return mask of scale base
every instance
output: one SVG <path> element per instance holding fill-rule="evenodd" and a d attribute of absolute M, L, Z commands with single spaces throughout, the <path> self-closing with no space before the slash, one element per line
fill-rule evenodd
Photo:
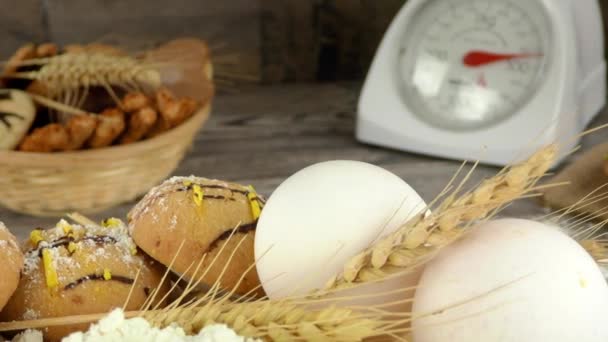
<path fill-rule="evenodd" d="M 356 134 L 357 140 L 363 143 L 375 146 L 389 148 L 395 150 L 447 159 L 462 162 L 462 161 L 479 162 L 482 164 L 500 167 L 513 164 L 524 160 L 540 148 L 554 142 L 557 137 L 553 138 L 545 136 L 541 141 L 531 142 L 525 147 L 519 149 L 489 150 L 482 145 L 474 146 L 464 149 L 444 146 L 440 148 L 419 143 L 416 139 L 409 139 L 400 135 L 396 135 L 390 131 L 378 126 L 373 122 L 362 122 L 361 120 L 357 123 Z M 557 166 L 577 145 L 579 141 L 576 139 L 569 139 L 569 141 L 560 144 L 559 154 L 553 167 Z M 574 136 L 578 133 L 573 130 L 568 136 Z"/>

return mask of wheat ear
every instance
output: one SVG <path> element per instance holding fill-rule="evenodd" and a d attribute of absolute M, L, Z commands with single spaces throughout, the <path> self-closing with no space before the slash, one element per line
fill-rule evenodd
<path fill-rule="evenodd" d="M 127 312 L 126 317 L 141 316 L 153 325 L 159 327 L 164 327 L 176 324 L 181 327 L 190 335 L 198 333 L 204 327 L 211 324 L 226 324 L 242 336 L 263 338 L 272 341 L 361 341 L 367 338 L 391 334 L 400 330 L 394 327 L 400 323 L 381 319 L 381 314 L 363 314 L 344 308 L 330 307 L 317 311 L 307 311 L 304 307 L 284 302 L 261 301 L 250 303 L 235 303 L 213 302 L 203 306 L 182 307 L 159 311 Z M 96 322 L 106 316 L 106 314 L 96 314 L 51 318 L 29 321 L 0 323 L 0 331 L 11 331 Z"/>
<path fill-rule="evenodd" d="M 365 314 L 345 308 L 330 307 L 317 311 L 306 311 L 306 305 L 299 304 L 293 299 L 275 301 L 269 300 L 258 300 L 235 303 L 231 301 L 245 274 L 255 267 L 255 262 L 250 266 L 231 290 L 220 295 L 221 281 L 224 274 L 238 249 L 238 245 L 233 251 L 223 250 L 224 245 L 218 254 L 226 253 L 230 254 L 217 280 L 206 294 L 188 304 L 179 304 L 194 289 L 200 281 L 193 277 L 182 295 L 175 302 L 180 306 L 169 305 L 166 309 L 158 311 L 144 311 L 142 316 L 153 325 L 163 327 L 176 323 L 189 334 L 196 333 L 206 326 L 215 323 L 226 324 L 243 336 L 257 337 L 275 341 L 360 341 L 369 337 L 390 333 L 391 329 L 404 319 L 398 318 L 391 320 L 381 319 L 386 315 L 381 311 Z M 216 257 L 207 268 L 208 271 L 217 262 Z M 244 241 L 244 237 L 239 241 L 239 245 Z M 227 239 L 234 239 L 233 234 Z"/>
<path fill-rule="evenodd" d="M 46 58 L 25 60 L 17 64 L 20 66 L 35 65 L 41 66 L 39 70 L 18 72 L 7 75 L 6 77 L 20 78 L 40 81 L 44 83 L 51 92 L 51 98 L 64 94 L 69 97 L 78 97 L 75 92 L 80 88 L 88 89 L 97 86 L 107 88 L 111 86 L 118 86 L 130 90 L 155 88 L 160 85 L 160 74 L 155 68 L 134 58 L 127 56 L 116 56 L 99 53 L 87 52 L 78 52 L 76 53 L 68 53 Z"/>
<path fill-rule="evenodd" d="M 380 335 L 389 328 L 390 323 L 369 315 L 365 315 L 345 308 L 329 307 L 319 311 L 306 311 L 304 307 L 286 302 L 260 301 L 247 303 L 228 303 L 216 302 L 201 306 L 194 306 L 186 308 L 178 308 L 165 311 L 144 313 L 143 317 L 156 326 L 164 327 L 172 324 L 176 324 L 183 328 L 188 334 L 195 334 L 207 325 L 217 323 L 226 324 L 243 336 L 256 337 L 279 341 L 303 340 L 308 341 L 320 341 L 324 340 L 341 341 L 360 341 L 366 338 Z"/>
<path fill-rule="evenodd" d="M 540 149 L 524 162 L 505 168 L 495 176 L 484 181 L 473 190 L 459 196 L 458 192 L 462 184 L 441 202 L 432 213 L 417 215 L 395 232 L 382 239 L 347 262 L 342 273 L 331 279 L 318 294 L 350 287 L 356 284 L 380 280 L 396 273 L 411 271 L 417 266 L 427 261 L 439 250 L 462 236 L 476 221 L 489 218 L 505 205 L 515 200 L 523 197 L 540 188 L 536 186 L 537 181 L 546 173 L 555 160 L 558 145 L 553 144 Z"/>

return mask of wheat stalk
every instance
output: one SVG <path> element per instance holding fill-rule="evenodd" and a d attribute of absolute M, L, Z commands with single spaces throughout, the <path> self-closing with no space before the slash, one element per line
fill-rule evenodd
<path fill-rule="evenodd" d="M 38 65 L 42 67 L 38 70 L 13 73 L 7 76 L 41 81 L 50 86 L 51 90 L 60 91 L 82 87 L 87 87 L 111 85 L 132 86 L 132 87 L 152 85 L 158 85 L 160 81 L 158 72 L 135 58 L 127 56 L 117 56 L 92 52 L 79 52 L 77 53 L 67 53 L 51 57 L 23 61 L 18 65 Z"/>
<path fill-rule="evenodd" d="M 59 99 L 62 103 L 74 107 L 81 107 L 89 93 L 89 89 L 93 87 L 103 87 L 118 105 L 122 102 L 111 87 L 117 86 L 128 91 L 146 91 L 160 87 L 161 77 L 159 71 L 150 63 L 145 63 L 135 58 L 128 56 L 118 56 L 95 52 L 82 51 L 63 54 L 45 58 L 30 59 L 13 64 L 17 66 L 40 66 L 38 70 L 10 73 L 4 77 L 18 78 L 41 82 L 45 87 L 48 93 L 48 97 L 52 99 Z"/>
<path fill-rule="evenodd" d="M 466 176 L 462 183 L 448 196 L 443 200 L 433 212 L 418 215 L 403 225 L 400 229 L 384 238 L 354 257 L 345 265 L 342 273 L 329 280 L 324 289 L 318 291 L 313 295 L 321 295 L 327 292 L 351 287 L 355 284 L 375 281 L 387 278 L 396 273 L 411 271 L 417 266 L 429 260 L 437 251 L 453 242 L 467 232 L 474 222 L 491 217 L 506 204 L 523 197 L 541 188 L 536 186 L 537 181 L 543 176 L 554 162 L 557 152 L 557 145 L 553 144 L 540 149 L 524 162 L 505 168 L 495 176 L 484 181 L 473 190 L 459 196 L 458 193 L 470 174 Z"/>
<path fill-rule="evenodd" d="M 190 303 L 182 304 L 184 298 L 200 284 L 202 277 L 198 276 L 202 260 L 198 264 L 183 294 L 164 310 L 144 311 L 142 316 L 152 324 L 161 327 L 177 324 L 190 334 L 196 333 L 206 326 L 215 323 L 221 323 L 229 326 L 241 335 L 275 341 L 361 341 L 366 338 L 388 334 L 399 331 L 398 327 L 402 326 L 406 320 L 399 317 L 387 319 L 387 313 L 379 309 L 372 314 L 367 314 L 347 308 L 339 308 L 332 306 L 314 312 L 306 309 L 314 300 L 297 298 L 278 300 L 269 300 L 259 299 L 248 302 L 249 294 L 243 295 L 240 300 L 245 302 L 235 302 L 231 300 L 244 277 L 257 263 L 250 265 L 230 291 L 218 296 L 221 285 L 221 280 L 244 238 L 243 236 L 233 251 L 226 251 L 230 254 L 217 280 L 205 294 Z M 217 262 L 219 255 L 225 252 L 226 243 L 220 249 L 217 255 L 203 272 L 206 273 Z M 258 289 L 252 289 L 249 293 L 253 293 Z M 233 234 L 227 239 L 233 239 Z"/>
<path fill-rule="evenodd" d="M 175 324 L 183 328 L 186 333 L 190 335 L 198 333 L 204 327 L 211 324 L 226 324 L 242 336 L 260 338 L 271 341 L 361 341 L 367 338 L 398 333 L 404 330 L 395 327 L 401 324 L 400 319 L 387 320 L 381 318 L 382 314 L 364 314 L 345 308 L 330 307 L 316 311 L 308 311 L 304 306 L 282 302 L 264 301 L 249 303 L 230 303 L 217 301 L 204 305 L 175 308 L 168 310 L 159 310 L 136 312 L 128 312 L 124 315 L 129 318 L 141 316 L 153 325 L 162 328 Z M 93 314 L 76 316 L 51 318 L 29 321 L 0 323 L 0 331 L 10 331 L 97 322 L 107 314 Z"/>
<path fill-rule="evenodd" d="M 268 340 L 281 341 L 301 340 L 312 341 L 328 340 L 335 341 L 360 341 L 366 338 L 380 335 L 390 327 L 391 322 L 384 321 L 378 317 L 362 314 L 346 308 L 329 307 L 318 311 L 308 311 L 302 306 L 287 302 L 260 301 L 247 303 L 229 303 L 219 302 L 185 308 L 180 308 L 164 311 L 155 311 L 144 313 L 143 317 L 156 326 L 164 327 L 173 324 L 177 324 L 189 334 L 195 334 L 205 326 L 216 323 L 226 324 L 243 336 L 263 338 Z"/>

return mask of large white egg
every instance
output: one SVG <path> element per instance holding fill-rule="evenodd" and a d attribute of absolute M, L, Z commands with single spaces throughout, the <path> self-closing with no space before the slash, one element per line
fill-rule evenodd
<path fill-rule="evenodd" d="M 316 164 L 301 170 L 284 181 L 269 198 L 258 221 L 255 239 L 255 254 L 257 261 L 257 271 L 265 291 L 271 299 L 306 294 L 312 290 L 322 288 L 331 277 L 341 272 L 345 263 L 379 238 L 394 231 L 410 218 L 426 209 L 426 205 L 417 193 L 399 177 L 377 166 L 357 161 L 332 161 Z"/>
<path fill-rule="evenodd" d="M 413 342 L 537 342 L 541 341 L 562 342 L 608 342 L 608 287 L 596 263 L 580 245 L 555 227 L 532 221 L 516 219 L 502 219 L 481 224 L 470 235 L 442 251 L 438 257 L 427 264 L 415 295 L 414 306 L 415 315 L 434 313 L 413 322 Z"/>

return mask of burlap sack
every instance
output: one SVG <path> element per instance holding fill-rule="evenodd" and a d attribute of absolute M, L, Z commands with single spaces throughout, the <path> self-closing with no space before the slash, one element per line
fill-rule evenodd
<path fill-rule="evenodd" d="M 546 189 L 543 197 L 545 204 L 553 208 L 558 209 L 569 207 L 575 204 L 589 194 L 608 182 L 608 177 L 605 173 L 603 168 L 608 154 L 608 142 L 594 147 L 590 150 L 586 152 L 574 162 L 566 167 L 555 176 L 550 179 L 548 183 L 553 183 L 570 182 L 570 184 Z M 604 188 L 600 189 L 590 196 L 596 198 L 597 200 L 586 201 L 577 206 L 575 212 L 597 214 L 598 219 L 608 219 L 608 185 Z"/>

